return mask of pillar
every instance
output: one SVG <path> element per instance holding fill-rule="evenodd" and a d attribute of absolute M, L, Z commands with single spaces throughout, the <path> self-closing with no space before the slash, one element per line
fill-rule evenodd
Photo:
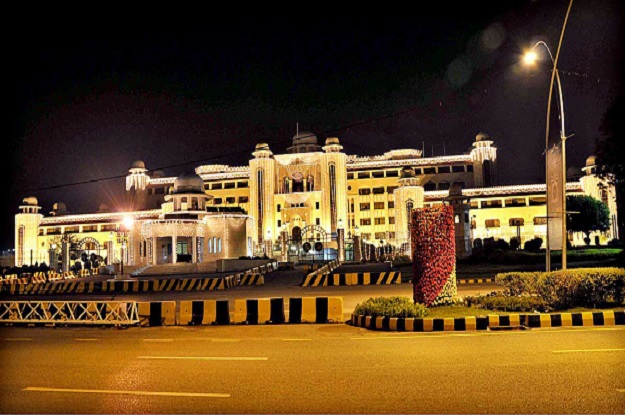
<path fill-rule="evenodd" d="M 157 239 L 156 237 L 152 237 L 149 242 L 151 247 L 151 256 L 150 260 L 152 265 L 156 265 L 157 263 Z"/>
<path fill-rule="evenodd" d="M 362 255 L 360 241 L 360 236 L 358 235 L 354 235 L 353 239 L 353 243 L 354 261 L 359 262 L 362 260 Z"/>
<path fill-rule="evenodd" d="M 340 228 L 338 230 L 337 228 L 338 249 L 338 259 L 341 263 L 345 261 L 345 244 L 344 235 L 345 237 L 344 229 Z"/>
<path fill-rule="evenodd" d="M 177 237 L 178 236 L 174 235 L 172 237 L 172 263 L 175 264 L 177 263 Z"/>
<path fill-rule="evenodd" d="M 62 272 L 68 272 L 69 270 L 69 246 L 68 242 L 64 241 L 62 243 Z"/>
<path fill-rule="evenodd" d="M 49 252 L 49 266 L 51 270 L 56 271 L 57 271 L 56 267 L 56 263 L 55 256 L 56 258 L 55 249 L 50 249 Z"/>
<path fill-rule="evenodd" d="M 286 231 L 282 231 L 281 234 L 281 249 L 282 261 L 287 262 L 288 260 L 288 255 L 287 248 L 288 250 L 287 239 L 288 235 Z"/>
<path fill-rule="evenodd" d="M 197 237 L 194 235 L 192 238 L 192 263 L 197 263 Z"/>

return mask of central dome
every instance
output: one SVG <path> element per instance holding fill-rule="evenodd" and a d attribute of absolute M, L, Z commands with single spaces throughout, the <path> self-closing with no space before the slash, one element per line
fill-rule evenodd
<path fill-rule="evenodd" d="M 173 194 L 188 193 L 204 193 L 203 188 L 203 179 L 198 175 L 194 172 L 186 172 L 177 177 L 174 182 Z"/>
<path fill-rule="evenodd" d="M 306 131 L 302 131 L 293 136 L 293 144 L 294 146 L 304 144 L 317 144 L 318 142 L 317 136 L 311 132 Z"/>

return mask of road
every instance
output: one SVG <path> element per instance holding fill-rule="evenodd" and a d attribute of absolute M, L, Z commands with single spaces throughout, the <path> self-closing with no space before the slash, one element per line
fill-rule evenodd
<path fill-rule="evenodd" d="M 115 329 L 109 328 L 0 328 L 0 412 L 5 413 L 625 413 L 625 328 L 544 329 L 523 331 L 467 333 L 401 333 L 373 332 L 345 325 L 175 327 Z"/>

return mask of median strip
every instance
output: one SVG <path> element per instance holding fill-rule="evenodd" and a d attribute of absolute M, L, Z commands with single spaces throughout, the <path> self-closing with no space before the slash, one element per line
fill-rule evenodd
<path fill-rule="evenodd" d="M 198 397 L 221 398 L 229 398 L 231 394 L 215 393 L 202 393 L 180 392 L 164 392 L 142 391 L 118 390 L 102 390 L 80 389 L 50 388 L 42 387 L 27 387 L 22 391 L 39 392 L 75 393 L 86 393 L 107 394 L 128 395 L 151 396 L 185 397 Z"/>
<path fill-rule="evenodd" d="M 266 361 L 269 359 L 266 357 L 220 357 L 198 356 L 139 356 L 138 359 L 161 360 L 190 360 L 213 361 Z"/>

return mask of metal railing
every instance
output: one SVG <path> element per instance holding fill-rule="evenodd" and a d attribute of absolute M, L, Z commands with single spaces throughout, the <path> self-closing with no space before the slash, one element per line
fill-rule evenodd
<path fill-rule="evenodd" d="M 139 323 L 138 307 L 136 302 L 76 301 L 6 301 L 0 303 L 0 324 L 15 323 L 45 323 L 87 325 L 133 325 Z"/>

